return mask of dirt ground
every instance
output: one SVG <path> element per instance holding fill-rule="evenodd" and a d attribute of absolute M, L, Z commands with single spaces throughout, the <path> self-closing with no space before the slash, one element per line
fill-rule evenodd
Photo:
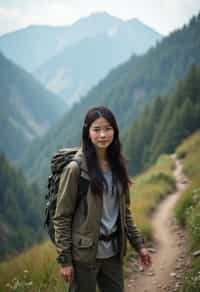
<path fill-rule="evenodd" d="M 169 291 L 171 292 L 176 291 L 180 288 L 185 271 L 189 265 L 188 249 L 187 240 L 187 236 L 183 230 L 178 226 L 173 215 L 173 209 L 177 200 L 183 191 L 187 186 L 189 182 L 188 180 L 182 172 L 182 162 L 176 159 L 175 155 L 172 155 L 173 159 L 175 160 L 176 166 L 174 173 L 176 180 L 176 184 L 177 190 L 166 198 L 159 206 L 152 217 L 152 224 L 154 232 L 155 246 L 148 250 L 151 252 L 152 262 L 152 266 L 144 271 L 139 268 L 134 259 L 129 262 L 128 271 L 128 277 L 126 281 L 126 292 L 150 292 Z"/>

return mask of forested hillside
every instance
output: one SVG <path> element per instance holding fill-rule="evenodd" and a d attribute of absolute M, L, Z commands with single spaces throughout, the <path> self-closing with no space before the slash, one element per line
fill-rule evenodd
<path fill-rule="evenodd" d="M 72 108 L 55 127 L 51 129 L 43 139 L 33 144 L 29 151 L 25 155 L 21 164 L 31 177 L 37 177 L 42 180 L 42 177 L 48 173 L 48 163 L 52 153 L 60 147 L 66 147 L 80 143 L 81 124 L 86 111 L 92 106 L 101 104 L 108 106 L 113 110 L 117 117 L 121 130 L 126 131 L 138 117 L 143 110 L 146 104 L 150 104 L 155 97 L 159 95 L 166 95 L 175 90 L 177 81 L 184 78 L 192 64 L 200 64 L 200 56 L 199 52 L 200 44 L 200 14 L 196 17 L 193 17 L 188 25 L 164 38 L 156 47 L 151 49 L 143 56 L 138 57 L 134 56 L 126 63 L 111 71 L 109 75 L 90 91 L 87 96 Z"/>
<path fill-rule="evenodd" d="M 21 250 L 30 246 L 41 238 L 43 230 L 42 226 L 42 204 L 41 195 L 38 187 L 34 184 L 30 186 L 27 184 L 26 180 L 21 171 L 17 171 L 7 160 L 3 154 L 0 154 L 0 225 L 0 259 L 8 254 L 10 255 L 16 251 Z"/>
<path fill-rule="evenodd" d="M 124 144 L 127 155 L 130 161 L 130 169 L 131 173 L 135 173 L 143 169 L 153 163 L 161 153 L 172 153 L 178 144 L 186 137 L 192 134 L 196 130 L 200 128 L 200 68 L 193 65 L 186 77 L 183 81 L 178 82 L 175 93 L 168 97 L 157 97 L 154 101 L 152 106 L 147 106 L 143 113 L 124 135 L 125 139 L 125 143 Z"/>
<path fill-rule="evenodd" d="M 9 159 L 13 160 L 18 159 L 25 150 L 29 143 L 37 136 L 43 135 L 62 115 L 67 108 L 60 98 L 47 90 L 29 74 L 6 58 L 0 53 L 0 101 L 1 105 L 0 110 L 0 132 L 1 136 L 0 143 L 0 151 L 5 152 Z"/>

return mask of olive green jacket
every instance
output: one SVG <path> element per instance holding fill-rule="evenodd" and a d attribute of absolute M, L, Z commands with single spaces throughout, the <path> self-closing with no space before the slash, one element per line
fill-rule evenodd
<path fill-rule="evenodd" d="M 87 214 L 85 210 L 84 200 L 80 200 L 78 198 L 78 184 L 80 179 L 80 175 L 89 181 L 88 172 L 84 155 L 81 148 L 76 155 L 81 161 L 81 167 L 74 161 L 71 162 L 65 167 L 60 179 L 59 189 L 57 197 L 57 205 L 54 218 L 55 236 L 55 242 L 58 254 L 58 261 L 62 266 L 70 265 L 75 261 L 91 264 L 95 264 L 99 236 L 102 206 L 102 196 L 92 193 L 89 186 L 86 196 L 87 200 Z M 137 251 L 143 246 L 143 239 L 139 233 L 133 221 L 132 215 L 129 208 L 130 202 L 130 197 L 129 193 L 122 193 L 122 188 L 118 184 L 119 205 L 120 203 L 118 224 L 119 230 L 119 238 L 120 256 L 122 257 L 126 254 L 126 249 L 127 237 L 132 245 Z M 78 199 L 80 202 L 77 206 Z"/>

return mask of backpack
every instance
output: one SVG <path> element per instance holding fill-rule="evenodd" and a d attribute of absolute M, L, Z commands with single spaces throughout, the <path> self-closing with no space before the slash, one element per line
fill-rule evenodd
<path fill-rule="evenodd" d="M 86 198 L 87 190 L 88 192 L 89 181 L 81 176 L 81 160 L 77 157 L 75 160 L 74 156 L 77 152 L 79 148 L 66 148 L 58 150 L 53 156 L 51 160 L 51 174 L 48 179 L 47 192 L 45 196 L 45 220 L 44 224 L 47 229 L 50 238 L 53 243 L 55 243 L 55 231 L 54 227 L 53 218 L 55 213 L 57 201 L 57 195 L 59 187 L 60 178 L 63 171 L 64 167 L 72 161 L 76 161 L 79 166 L 80 170 L 80 175 L 78 185 L 78 198 L 76 208 L 77 209 L 79 203 L 82 198 Z M 87 203 L 85 199 L 85 207 L 86 209 Z"/>

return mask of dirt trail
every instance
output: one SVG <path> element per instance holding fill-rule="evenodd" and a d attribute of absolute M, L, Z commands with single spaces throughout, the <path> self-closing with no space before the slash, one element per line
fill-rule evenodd
<path fill-rule="evenodd" d="M 152 253 L 152 267 L 145 271 L 141 272 L 131 272 L 126 282 L 126 292 L 139 292 L 176 291 L 181 284 L 181 279 L 183 275 L 183 270 L 187 264 L 186 255 L 187 251 L 185 233 L 181 230 L 180 230 L 173 216 L 173 209 L 177 200 L 183 191 L 188 186 L 188 181 L 182 172 L 182 165 L 180 161 L 176 159 L 175 155 L 172 155 L 173 159 L 175 160 L 176 166 L 174 173 L 176 180 L 176 184 L 177 190 L 166 198 L 159 206 L 152 218 L 152 223 L 156 245 L 155 253 Z M 133 263 L 130 263 L 129 271 L 134 269 Z"/>

